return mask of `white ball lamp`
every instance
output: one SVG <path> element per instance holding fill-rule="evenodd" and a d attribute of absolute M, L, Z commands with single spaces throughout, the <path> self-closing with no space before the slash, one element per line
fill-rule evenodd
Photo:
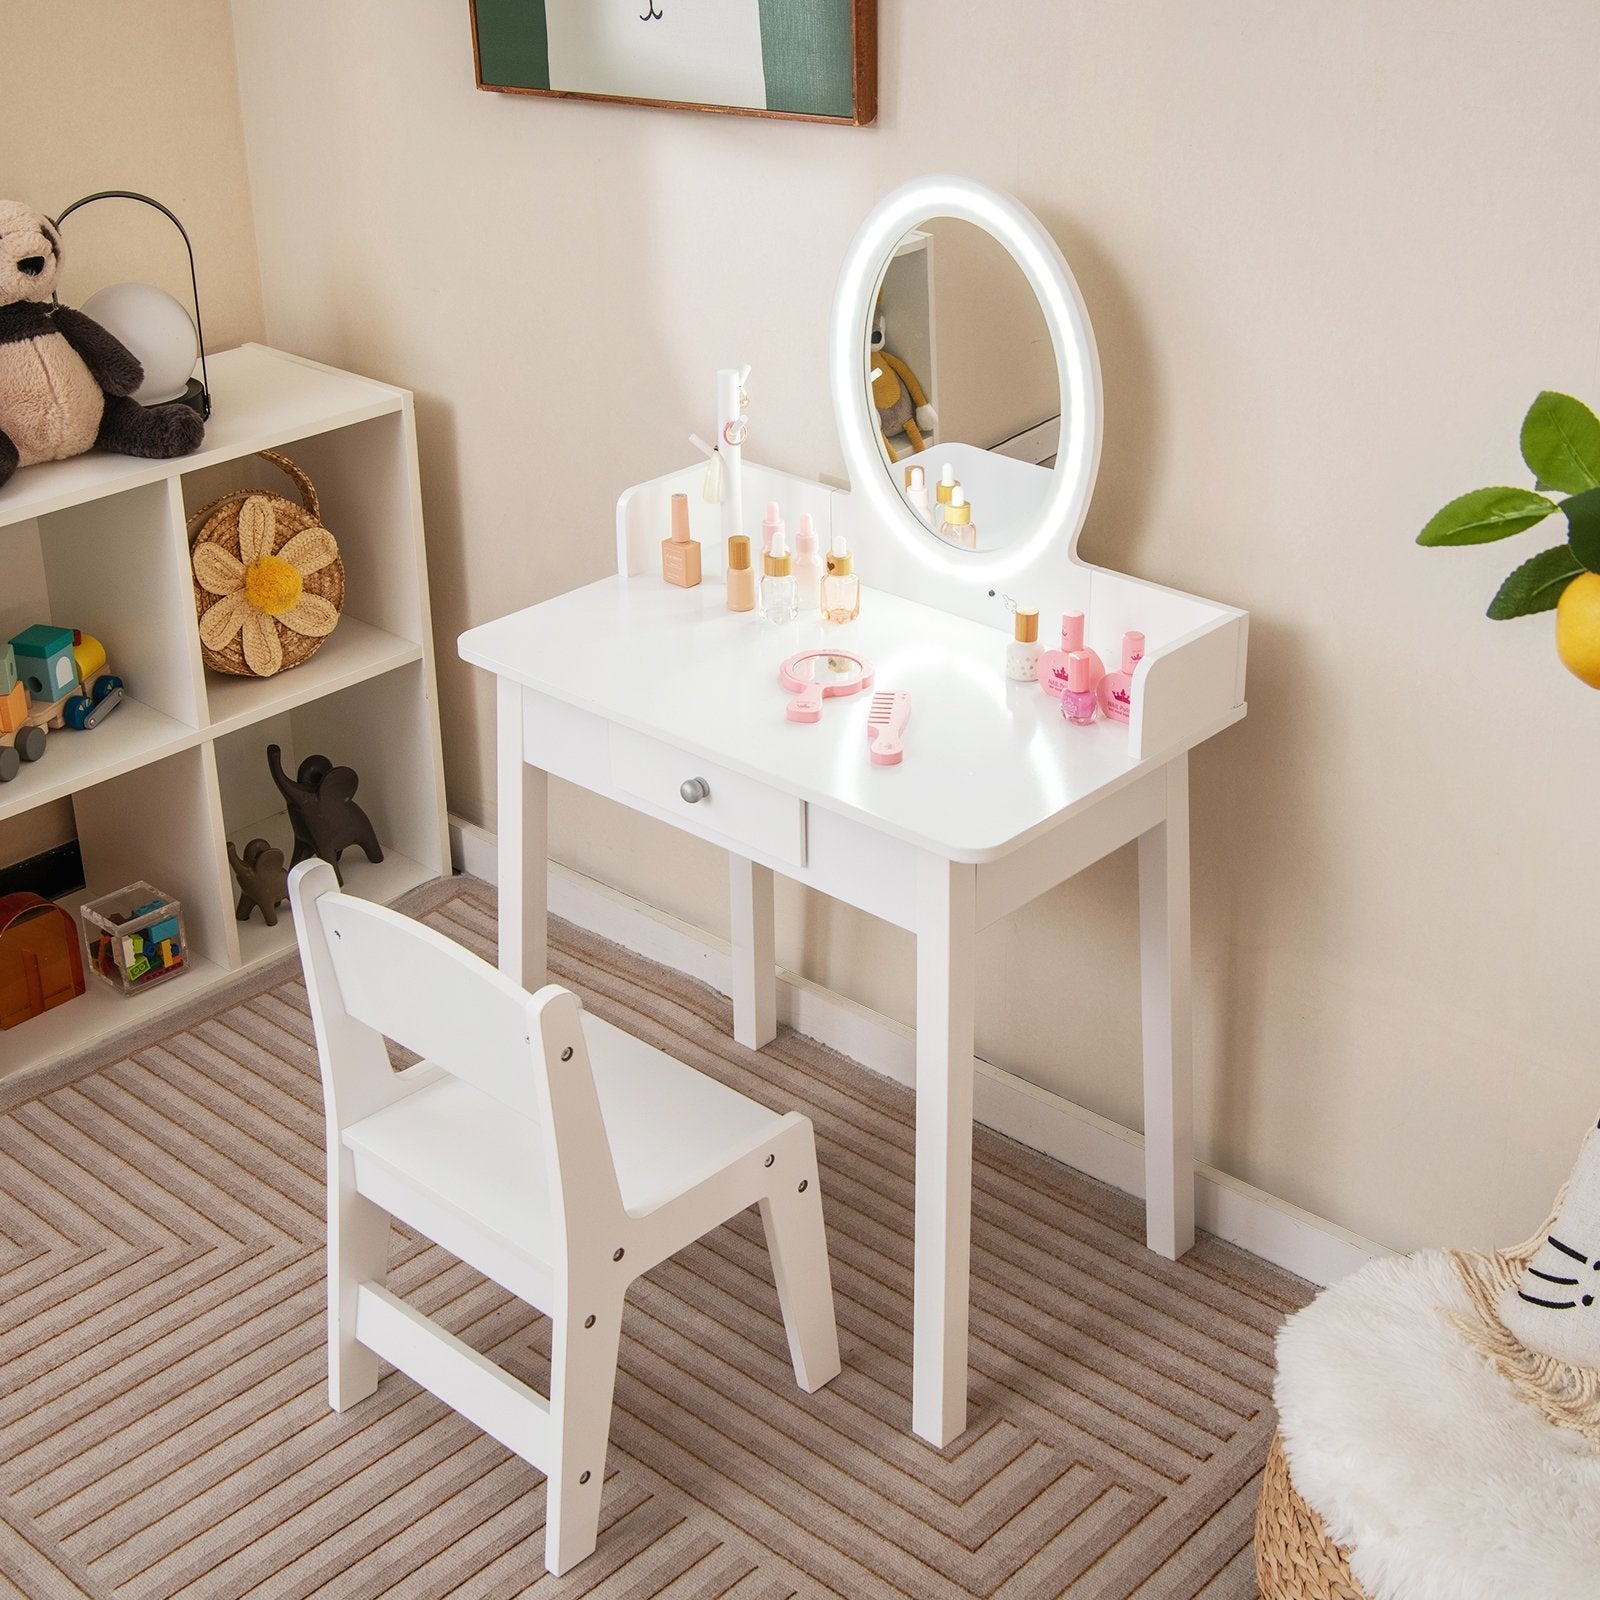
<path fill-rule="evenodd" d="M 130 191 L 103 191 L 76 201 L 59 215 L 57 227 L 74 211 L 97 200 L 113 198 L 138 200 L 164 213 L 178 229 L 188 253 L 195 312 L 193 320 L 175 298 L 155 286 L 142 283 L 119 283 L 100 289 L 82 304 L 82 311 L 114 336 L 141 362 L 145 380 L 130 398 L 143 406 L 180 401 L 209 419 L 211 407 L 202 336 L 199 329 L 200 311 L 193 251 L 186 230 L 173 212 L 151 197 Z M 203 371 L 201 381 L 192 377 L 197 358 Z"/>

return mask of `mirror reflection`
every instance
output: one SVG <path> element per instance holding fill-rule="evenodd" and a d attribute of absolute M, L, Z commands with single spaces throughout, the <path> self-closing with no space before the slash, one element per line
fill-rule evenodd
<path fill-rule="evenodd" d="M 877 455 L 907 505 L 935 537 L 956 548 L 995 551 L 1032 525 L 1047 495 L 1060 432 L 1061 384 L 1048 326 L 1030 283 L 1007 249 L 986 230 L 962 219 L 933 218 L 905 235 L 891 254 L 880 281 L 867 336 L 866 384 L 878 426 Z"/>

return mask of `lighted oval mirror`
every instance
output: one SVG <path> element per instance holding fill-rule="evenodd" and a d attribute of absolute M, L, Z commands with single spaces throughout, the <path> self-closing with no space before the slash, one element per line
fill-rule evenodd
<path fill-rule="evenodd" d="M 851 484 L 920 557 L 990 581 L 1040 555 L 1050 544 L 1068 545 L 1082 524 L 1098 461 L 1101 428 L 1099 368 L 1086 310 L 1060 251 L 1032 214 L 1010 197 L 964 178 L 938 177 L 915 180 L 888 195 L 866 219 L 845 257 L 833 310 L 829 357 L 835 409 Z"/>
<path fill-rule="evenodd" d="M 865 372 L 878 422 L 877 442 L 886 473 L 921 520 L 953 548 L 979 551 L 1003 548 L 1037 518 L 1049 485 L 1045 473 L 1011 471 L 993 458 L 1053 469 L 1060 421 L 1060 382 L 1050 333 L 1032 287 L 1008 249 L 986 230 L 960 219 L 939 216 L 904 235 L 888 258 L 874 303 Z"/>

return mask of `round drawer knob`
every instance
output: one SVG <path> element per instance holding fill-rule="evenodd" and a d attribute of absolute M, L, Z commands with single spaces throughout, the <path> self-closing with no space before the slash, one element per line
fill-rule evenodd
<path fill-rule="evenodd" d="M 704 778 L 694 777 L 683 782 L 679 791 L 681 798 L 687 803 L 697 803 L 709 797 L 711 792 L 709 785 Z"/>

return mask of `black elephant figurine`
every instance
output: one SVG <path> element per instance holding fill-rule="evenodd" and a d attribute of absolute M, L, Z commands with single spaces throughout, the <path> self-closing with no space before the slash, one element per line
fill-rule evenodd
<path fill-rule="evenodd" d="M 326 756 L 310 755 L 301 762 L 294 780 L 283 770 L 280 746 L 273 744 L 267 747 L 268 764 L 273 780 L 285 798 L 295 842 L 291 867 L 315 854 L 333 866 L 339 883 L 343 882 L 337 859 L 345 847 L 360 846 L 370 862 L 381 862 L 384 856 L 369 819 L 353 798 L 360 779 L 351 767 L 334 767 Z"/>
<path fill-rule="evenodd" d="M 236 919 L 241 922 L 248 921 L 253 908 L 259 907 L 268 927 L 277 925 L 276 907 L 288 899 L 287 873 L 282 850 L 270 846 L 266 839 L 253 838 L 245 846 L 241 857 L 230 839 L 227 844 L 228 857 L 241 892 L 236 911 Z"/>

